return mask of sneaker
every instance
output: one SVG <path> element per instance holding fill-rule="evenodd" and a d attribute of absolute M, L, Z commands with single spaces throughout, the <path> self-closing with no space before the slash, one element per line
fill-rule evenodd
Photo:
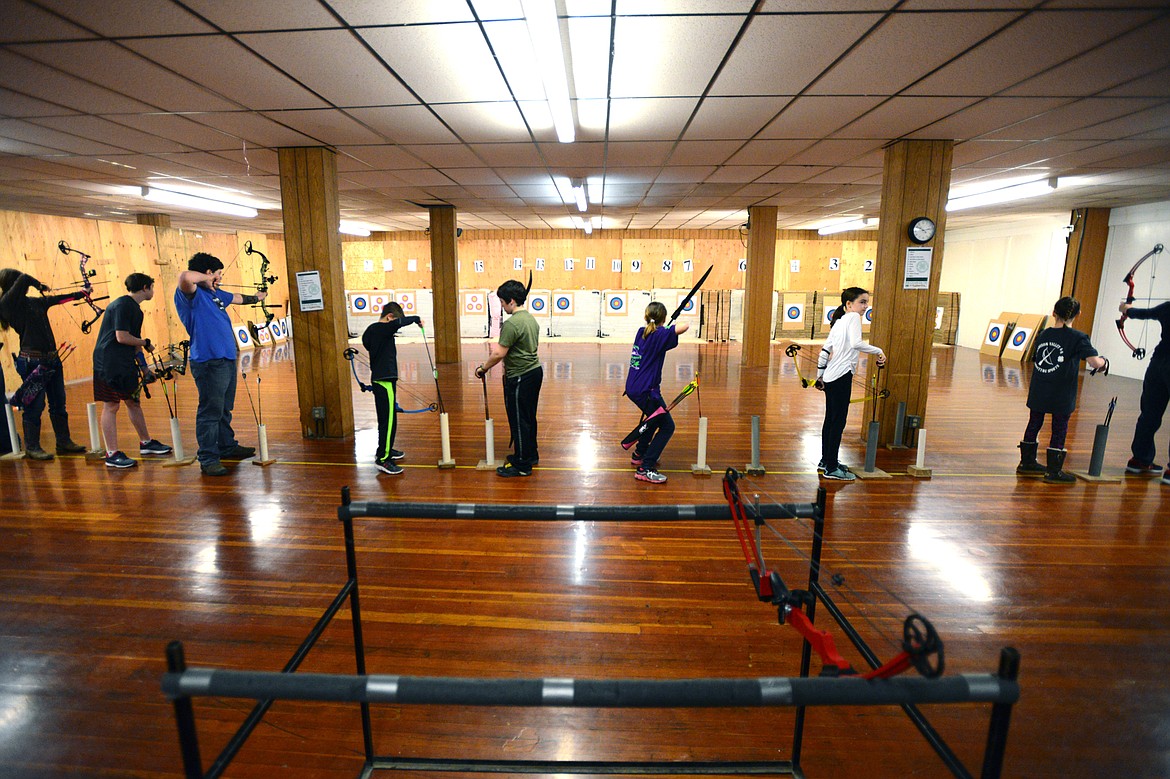
<path fill-rule="evenodd" d="M 54 459 L 54 455 L 49 453 L 38 447 L 39 448 L 29 449 L 26 452 L 26 457 L 31 460 L 46 461 Z"/>
<path fill-rule="evenodd" d="M 527 477 L 531 475 L 531 470 L 521 470 L 512 463 L 509 463 L 496 469 L 497 475 L 504 477 Z"/>
<path fill-rule="evenodd" d="M 630 461 L 632 466 L 636 468 L 641 468 L 643 464 L 643 458 L 637 455 L 633 455 Z"/>
<path fill-rule="evenodd" d="M 164 444 L 155 439 L 140 443 L 140 454 L 145 455 L 166 455 L 172 453 L 172 447 Z"/>
<path fill-rule="evenodd" d="M 1125 472 L 1129 474 L 1140 475 L 1156 475 L 1162 472 L 1162 466 L 1151 463 L 1141 463 L 1135 458 L 1130 458 L 1126 465 Z"/>
<path fill-rule="evenodd" d="M 643 468 L 639 467 L 635 474 L 635 480 L 656 484 L 664 483 L 668 480 L 666 476 L 651 468 Z"/>
<path fill-rule="evenodd" d="M 256 449 L 251 447 L 244 446 L 237 444 L 221 453 L 221 459 L 226 460 L 243 460 L 253 457 L 256 453 Z"/>
<path fill-rule="evenodd" d="M 70 440 L 57 441 L 57 454 L 80 454 L 85 451 L 85 447 Z"/>
<path fill-rule="evenodd" d="M 392 448 L 390 454 L 390 460 L 399 460 L 405 458 L 405 452 L 397 449 Z"/>
<path fill-rule="evenodd" d="M 824 462 L 822 458 L 817 465 L 817 469 L 818 473 L 823 473 L 825 470 Z M 838 467 L 848 472 L 851 472 L 851 470 L 848 466 L 843 463 L 838 462 Z"/>
<path fill-rule="evenodd" d="M 508 464 L 513 464 L 515 461 L 515 454 L 510 454 L 506 456 L 505 461 Z M 531 466 L 538 466 L 540 461 L 538 456 L 532 460 Z"/>
<path fill-rule="evenodd" d="M 856 479 L 855 475 L 839 464 L 838 467 L 831 471 L 826 471 L 822 474 L 824 478 L 833 480 L 852 481 Z"/>
<path fill-rule="evenodd" d="M 391 460 L 386 460 L 384 461 L 379 460 L 375 461 L 376 468 L 382 472 L 391 475 L 401 475 L 405 470 Z"/>
<path fill-rule="evenodd" d="M 105 459 L 105 463 L 106 467 L 121 469 L 135 467 L 138 463 L 129 457 L 121 451 L 116 451 L 111 454 L 108 454 Z"/>
<path fill-rule="evenodd" d="M 206 464 L 201 464 L 200 469 L 203 475 L 216 477 L 228 475 L 228 470 L 219 461 Z"/>

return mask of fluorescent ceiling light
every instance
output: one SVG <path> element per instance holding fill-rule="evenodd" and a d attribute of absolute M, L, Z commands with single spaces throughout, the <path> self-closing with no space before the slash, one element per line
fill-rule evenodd
<path fill-rule="evenodd" d="M 147 186 L 160 188 L 167 191 L 259 209 L 270 210 L 277 210 L 281 208 L 281 202 L 254 197 L 247 192 L 233 188 L 193 183 L 184 183 L 188 180 L 175 177 L 153 176 L 147 179 Z"/>
<path fill-rule="evenodd" d="M 588 208 L 586 185 L 584 180 L 577 180 L 572 187 L 572 191 L 577 207 L 580 212 L 586 212 Z"/>
<path fill-rule="evenodd" d="M 340 220 L 339 229 L 340 233 L 357 236 L 366 237 L 371 235 L 371 229 L 356 222 L 345 220 Z"/>
<path fill-rule="evenodd" d="M 591 225 L 595 229 L 601 229 L 602 225 L 602 216 L 592 216 L 589 221 Z"/>
<path fill-rule="evenodd" d="M 955 198 L 948 201 L 945 208 L 948 212 L 989 205 L 1045 195 L 1050 193 L 1056 189 L 1056 179 L 1044 179 L 967 196 Z"/>
<path fill-rule="evenodd" d="M 181 207 L 248 218 L 255 218 L 258 214 L 257 209 L 232 203 L 151 187 L 141 187 L 141 197 L 147 201 Z"/>
<path fill-rule="evenodd" d="M 831 224 L 818 228 L 818 234 L 823 235 L 829 235 L 847 231 L 868 229 L 877 227 L 879 220 L 876 218 L 862 218 Z"/>
<path fill-rule="evenodd" d="M 565 65 L 565 56 L 556 4 L 550 0 L 520 0 L 533 49 L 541 73 L 547 99 L 559 142 L 572 143 L 575 139 L 575 128 Z"/>
<path fill-rule="evenodd" d="M 587 187 L 586 191 L 590 203 L 596 205 L 601 204 L 603 199 L 603 194 L 602 177 L 598 176 L 592 176 L 587 179 Z"/>
<path fill-rule="evenodd" d="M 582 229 L 587 235 L 592 233 L 594 225 L 592 219 L 575 216 L 572 219 L 573 225 L 578 229 Z"/>

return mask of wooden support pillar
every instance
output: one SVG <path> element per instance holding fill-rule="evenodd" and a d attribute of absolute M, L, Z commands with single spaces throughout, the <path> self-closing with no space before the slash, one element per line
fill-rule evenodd
<path fill-rule="evenodd" d="M 770 363 L 772 334 L 771 329 L 773 311 L 772 300 L 774 285 L 777 224 L 777 206 L 756 206 L 749 208 L 749 229 L 747 249 L 747 269 L 745 281 L 743 363 L 744 367 L 768 367 Z"/>
<path fill-rule="evenodd" d="M 876 307 L 871 330 L 871 342 L 884 350 L 889 361 L 882 381 L 890 392 L 889 399 L 876 401 L 876 417 L 881 423 L 880 445 L 892 441 L 898 402 L 905 401 L 907 414 L 920 416 L 925 421 L 937 296 L 941 271 L 946 215 L 945 207 L 950 181 L 953 145 L 952 140 L 909 140 L 896 142 L 886 147 L 885 154 L 875 286 L 872 292 Z M 916 285 L 907 278 L 907 250 L 911 248 L 932 248 L 925 289 L 905 288 Z M 937 226 L 934 238 L 922 244 L 911 241 L 908 234 L 909 223 L 919 217 L 928 217 Z M 865 420 L 874 419 L 875 401 L 871 399 L 865 403 Z"/>
<path fill-rule="evenodd" d="M 1069 235 L 1061 294 L 1077 298 L 1081 304 L 1081 312 L 1075 324 L 1076 329 L 1088 333 L 1092 332 L 1096 311 L 1097 300 L 1101 285 L 1108 234 L 1110 208 L 1082 208 L 1072 211 L 1071 223 L 1074 228 Z M 1106 312 L 1112 317 L 1116 312 Z"/>
<path fill-rule="evenodd" d="M 139 213 L 135 215 L 137 224 L 142 225 L 166 228 L 171 228 L 171 217 L 169 214 L 157 213 Z"/>
<path fill-rule="evenodd" d="M 287 262 L 290 313 L 293 318 L 292 332 L 296 358 L 297 389 L 302 431 L 306 437 L 340 438 L 354 435 L 352 392 L 348 366 L 341 356 L 348 343 L 348 335 L 339 222 L 338 179 L 336 153 L 325 147 L 291 147 L 278 150 L 284 232 Z M 306 281 L 319 282 L 322 310 L 303 310 L 317 305 L 311 298 L 302 299 L 297 273 L 316 274 L 306 276 Z M 323 410 L 324 420 L 316 418 L 315 410 Z"/>
<path fill-rule="evenodd" d="M 430 224 L 430 241 L 433 288 L 433 323 L 426 323 L 434 338 L 436 364 L 460 363 L 461 359 L 461 343 L 460 339 L 458 269 L 456 210 L 453 206 L 433 206 L 429 208 Z"/>

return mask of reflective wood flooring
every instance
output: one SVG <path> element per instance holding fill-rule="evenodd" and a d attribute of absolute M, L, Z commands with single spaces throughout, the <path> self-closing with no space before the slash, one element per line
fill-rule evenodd
<path fill-rule="evenodd" d="M 751 415 L 761 417 L 761 463 L 768 472 L 744 486 L 763 501 L 811 501 L 815 493 L 823 396 L 801 389 L 779 345 L 769 370 L 742 370 L 737 345 L 684 345 L 668 357 L 664 391 L 670 396 L 699 370 L 702 389 L 676 410 L 678 430 L 662 461 L 667 485 L 638 484 L 618 441 L 637 420 L 634 406 L 621 396 L 628 344 L 542 344 L 546 375 L 540 408 L 540 465 L 530 479 L 504 479 L 474 469 L 484 453 L 482 388 L 471 372 L 488 347 L 465 342 L 463 364 L 439 368 L 457 469 L 439 471 L 439 420 L 434 413 L 401 416 L 404 475 L 380 475 L 373 466 L 372 396 L 356 394 L 357 440 L 313 441 L 298 436 L 293 360 L 287 348 L 256 354 L 248 377 L 260 376 L 273 466 L 236 465 L 220 480 L 151 461 L 118 473 L 78 457 L 0 464 L 0 777 L 176 777 L 181 766 L 172 711 L 158 688 L 166 642 L 182 639 L 191 665 L 279 671 L 345 578 L 341 534 L 335 511 L 341 486 L 351 485 L 355 499 L 516 503 L 718 503 L 720 480 L 693 476 L 699 403 L 711 423 L 707 460 L 716 471 L 750 462 Z M 934 352 L 928 426 L 930 481 L 904 475 L 913 453 L 881 451 L 877 461 L 893 478 L 830 485 L 827 567 L 844 577 L 838 593 L 863 634 L 883 657 L 892 655 L 908 607 L 929 616 L 944 637 L 948 672 L 992 672 L 1003 645 L 1021 650 L 1022 701 L 1015 710 L 1004 775 L 1014 777 L 1170 777 L 1170 488 L 1151 478 L 1059 487 L 1016 479 L 1017 443 L 1026 421 L 1026 376 L 968 350 L 940 347 Z M 363 520 L 357 528 L 369 668 L 374 673 L 475 676 L 680 677 L 796 675 L 801 642 L 754 594 L 730 523 L 519 523 Z M 782 760 L 791 753 L 791 711 L 615 711 L 374 708 L 375 747 L 380 754 L 523 759 Z M 237 777 L 355 777 L 360 769 L 362 741 L 356 707 L 278 702 L 225 775 Z M 944 776 L 942 765 L 898 710 L 842 709 L 810 712 L 801 762 L 809 777 Z M 1086 469 L 1095 427 L 1117 394 L 1105 471 L 1117 475 L 1127 457 L 1141 384 L 1121 377 L 1086 377 L 1070 435 L 1070 468 Z M 986 731 L 986 707 L 928 707 L 935 725 L 970 766 L 978 766 Z M 793 587 L 805 580 L 806 526 L 787 520 L 765 532 L 765 556 Z M 243 718 L 248 705 L 229 699 L 195 703 L 206 763 Z M 302 669 L 351 673 L 349 618 L 342 614 Z M 400 346 L 405 407 L 432 401 L 435 391 L 421 343 Z M 862 405 L 854 405 L 841 459 L 860 466 Z M 183 434 L 192 449 L 195 391 L 189 377 L 178 385 Z M 497 374 L 489 385 L 499 458 L 506 452 L 507 431 Z M 76 438 L 86 438 L 87 384 L 68 388 Z M 254 421 L 242 386 L 235 419 L 242 443 L 255 444 Z M 158 391 L 147 406 L 152 435 L 168 440 L 166 405 Z M 817 622 L 847 643 L 822 611 Z M 123 413 L 123 441 L 133 434 Z"/>

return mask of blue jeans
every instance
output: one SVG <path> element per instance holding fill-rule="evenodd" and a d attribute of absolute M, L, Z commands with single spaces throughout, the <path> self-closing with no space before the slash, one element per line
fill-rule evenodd
<path fill-rule="evenodd" d="M 230 449 L 238 443 L 231 425 L 237 382 L 236 362 L 228 359 L 217 359 L 201 362 L 191 362 L 190 366 L 199 397 L 196 419 L 196 436 L 198 444 L 197 457 L 201 467 L 220 462 L 221 453 Z"/>

